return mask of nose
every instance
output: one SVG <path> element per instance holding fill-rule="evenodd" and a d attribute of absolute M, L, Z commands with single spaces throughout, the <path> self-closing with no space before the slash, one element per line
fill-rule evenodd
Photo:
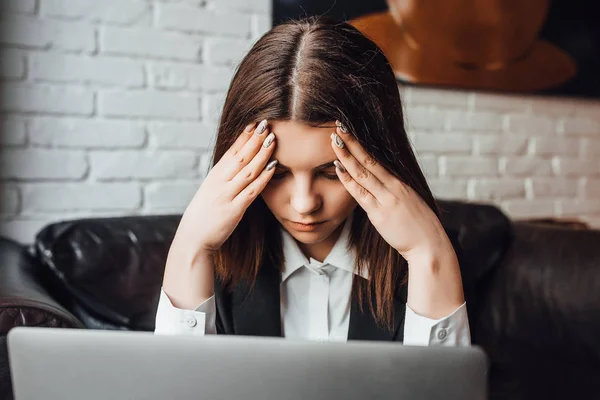
<path fill-rule="evenodd" d="M 294 184 L 290 202 L 293 209 L 300 215 L 309 215 L 319 210 L 322 204 L 321 196 L 314 190 L 311 180 L 307 179 L 297 179 Z"/>

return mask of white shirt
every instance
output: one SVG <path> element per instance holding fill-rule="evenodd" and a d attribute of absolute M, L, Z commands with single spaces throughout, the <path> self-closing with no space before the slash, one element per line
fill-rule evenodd
<path fill-rule="evenodd" d="M 351 293 L 355 253 L 347 248 L 352 217 L 348 218 L 338 240 L 323 263 L 311 258 L 307 259 L 291 235 L 283 230 L 283 250 L 285 263 L 282 272 L 280 290 L 282 333 L 284 337 L 316 340 L 347 341 L 350 317 Z M 470 333 L 465 302 L 447 317 L 435 320 L 418 315 L 406 305 L 403 344 L 408 345 L 423 345 L 470 346 Z M 155 334 L 182 334 L 193 335 L 216 334 L 216 309 L 214 295 L 193 310 L 186 310 L 175 308 L 166 294 L 161 290 L 155 325 Z M 368 280 L 368 271 L 361 271 L 360 275 Z"/>

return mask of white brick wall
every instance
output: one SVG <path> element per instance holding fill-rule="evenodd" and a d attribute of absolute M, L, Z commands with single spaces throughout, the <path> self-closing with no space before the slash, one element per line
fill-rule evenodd
<path fill-rule="evenodd" d="M 206 174 L 222 101 L 236 64 L 252 43 L 270 27 L 270 0 L 2 0 L 0 8 L 0 233 L 28 243 L 45 223 L 68 218 L 182 212 Z M 409 134 L 435 194 L 440 197 L 497 203 L 513 217 L 581 217 L 600 227 L 600 102 L 429 89 L 402 88 Z"/>
<path fill-rule="evenodd" d="M 0 233 L 28 243 L 46 222 L 92 215 L 98 216 L 182 212 L 204 177 L 209 163 L 220 106 L 237 62 L 253 41 L 270 28 L 270 0 L 205 0 L 3 0 L 0 4 L 0 187 Z"/>
<path fill-rule="evenodd" d="M 411 138 L 434 192 L 439 197 L 489 202 L 498 205 L 513 218 L 560 217 L 581 219 L 600 228 L 600 102 L 580 99 L 506 95 L 471 92 L 445 91 L 403 87 L 407 122 Z"/>

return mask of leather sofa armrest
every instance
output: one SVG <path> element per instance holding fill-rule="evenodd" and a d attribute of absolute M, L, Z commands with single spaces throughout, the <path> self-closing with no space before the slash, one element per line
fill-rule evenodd
<path fill-rule="evenodd" d="M 23 246 L 13 241 L 0 237 L 0 335 L 4 335 L 12 328 L 18 326 L 32 326 L 76 328 L 84 328 L 83 324 L 72 314 L 56 301 L 48 292 L 42 284 L 39 265 Z"/>

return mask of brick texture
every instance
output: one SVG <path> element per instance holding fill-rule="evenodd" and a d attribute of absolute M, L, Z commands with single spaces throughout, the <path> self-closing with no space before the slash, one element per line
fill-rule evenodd
<path fill-rule="evenodd" d="M 60 18 L 79 19 L 110 24 L 127 25 L 131 25 L 151 14 L 151 7 L 149 3 L 141 0 L 104 0 L 100 1 L 92 0 L 40 0 L 40 12 L 43 16 Z"/>
<path fill-rule="evenodd" d="M 237 14 L 221 12 L 217 12 L 213 10 L 201 9 L 189 5 L 171 4 L 157 4 L 157 24 L 159 28 L 195 33 L 201 33 L 224 36 L 234 36 L 245 37 L 250 34 L 251 23 L 250 14 Z"/>
<path fill-rule="evenodd" d="M 100 181 L 141 179 L 146 180 L 185 177 L 197 177 L 198 155 L 191 151 L 167 151 L 161 152 L 143 153 L 136 151 L 98 151 L 90 154 L 90 160 L 93 177 Z"/>
<path fill-rule="evenodd" d="M 31 16 L 25 16 L 5 14 L 0 21 L 0 43 L 16 47 L 36 49 L 43 49 L 50 48 L 56 51 L 72 51 L 89 53 L 95 50 L 95 30 L 93 26 L 82 22 L 55 20 L 38 19 Z"/>
<path fill-rule="evenodd" d="M 156 119 L 199 119 L 201 110 L 200 103 L 200 99 L 195 95 L 174 93 L 139 91 L 100 91 L 98 99 L 99 111 L 100 115 L 107 117 L 127 118 L 128 117 L 142 117 Z"/>
<path fill-rule="evenodd" d="M 144 66 L 141 62 L 107 57 L 70 55 L 60 55 L 40 53 L 31 55 L 30 60 L 31 69 L 30 73 L 33 80 L 40 81 L 56 82 L 68 84 L 91 84 L 101 86 L 107 85 L 112 86 L 119 86 L 135 88 L 144 86 L 145 82 Z"/>

